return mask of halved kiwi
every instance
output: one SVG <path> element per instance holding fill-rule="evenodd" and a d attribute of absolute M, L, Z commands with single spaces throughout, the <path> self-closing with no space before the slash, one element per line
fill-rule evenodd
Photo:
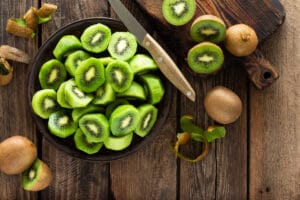
<path fill-rule="evenodd" d="M 125 98 L 129 100 L 138 100 L 142 101 L 146 100 L 146 94 L 144 89 L 143 86 L 138 83 L 134 81 L 133 81 L 130 87 L 125 91 L 121 93 L 117 93 L 117 96 L 120 97 Z"/>
<path fill-rule="evenodd" d="M 147 74 L 140 76 L 141 81 L 142 81 L 148 98 L 148 102 L 152 104 L 156 104 L 160 102 L 162 99 L 164 95 L 165 91 L 163 84 L 161 80 L 157 75 L 151 74 Z"/>
<path fill-rule="evenodd" d="M 153 126 L 157 119 L 157 117 L 158 109 L 152 105 L 150 104 L 145 104 L 138 107 L 140 118 L 137 126 L 134 131 L 135 133 L 141 137 L 145 137 L 151 130 Z"/>
<path fill-rule="evenodd" d="M 214 73 L 221 69 L 224 61 L 224 57 L 222 49 L 218 46 L 217 45 L 210 42 L 203 42 L 199 44 L 190 49 L 188 53 L 187 60 L 189 67 L 196 73 L 205 75 Z"/>
<path fill-rule="evenodd" d="M 78 121 L 80 118 L 86 114 L 91 113 L 101 113 L 105 111 L 106 110 L 102 107 L 96 105 L 90 104 L 86 107 L 82 108 L 77 108 L 73 109 L 72 113 L 72 117 L 74 121 Z"/>
<path fill-rule="evenodd" d="M 68 56 L 65 62 L 65 67 L 67 71 L 68 71 L 71 76 L 75 76 L 75 72 L 77 68 L 81 63 L 82 62 L 90 57 L 90 55 L 84 51 L 80 50 L 74 52 L 69 55 Z"/>
<path fill-rule="evenodd" d="M 153 59 L 147 55 L 143 54 L 136 54 L 130 61 L 129 63 L 131 68 L 135 75 L 136 74 L 141 74 L 145 73 L 149 71 L 157 70 L 158 69 L 157 65 Z"/>
<path fill-rule="evenodd" d="M 119 151 L 123 150 L 129 146 L 130 146 L 131 143 L 133 138 L 133 133 L 130 133 L 126 135 L 120 137 L 110 136 L 104 141 L 104 145 L 107 149 L 115 151 Z"/>
<path fill-rule="evenodd" d="M 80 128 L 78 128 L 74 136 L 74 142 L 77 149 L 86 153 L 90 155 L 95 154 L 99 152 L 103 145 L 103 143 L 99 143 L 89 142 L 87 141 L 86 136 L 82 131 Z"/>
<path fill-rule="evenodd" d="M 96 90 L 95 97 L 93 101 L 93 104 L 100 105 L 106 105 L 112 102 L 116 99 L 116 96 L 114 91 L 111 85 L 107 83 L 106 83 L 100 87 Z"/>
<path fill-rule="evenodd" d="M 67 101 L 65 95 L 65 87 L 67 83 L 68 82 L 63 82 L 60 86 L 57 91 L 57 101 L 60 106 L 64 108 L 71 109 L 72 107 Z"/>
<path fill-rule="evenodd" d="M 108 117 L 110 117 L 112 112 L 119 106 L 122 105 L 126 105 L 130 103 L 125 99 L 116 99 L 116 100 L 107 106 L 106 109 L 105 115 Z"/>
<path fill-rule="evenodd" d="M 65 35 L 59 40 L 55 47 L 53 51 L 53 55 L 59 60 L 61 60 L 66 56 L 72 52 L 76 51 L 77 50 L 82 49 L 82 46 L 80 41 L 76 36 L 72 35 Z"/>

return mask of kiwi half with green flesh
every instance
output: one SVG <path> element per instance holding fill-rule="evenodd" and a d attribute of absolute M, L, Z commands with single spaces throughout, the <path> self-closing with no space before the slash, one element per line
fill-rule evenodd
<path fill-rule="evenodd" d="M 226 35 L 226 27 L 224 21 L 218 17 L 213 15 L 202 15 L 195 20 L 192 25 L 190 31 L 191 36 L 194 41 L 199 42 L 207 41 L 215 43 L 219 43 L 223 41 L 225 39 Z"/>
<path fill-rule="evenodd" d="M 102 64 L 106 66 L 111 62 L 115 61 L 117 59 L 115 59 L 111 57 L 101 57 L 103 58 L 98 58 L 102 63 Z"/>
<path fill-rule="evenodd" d="M 33 96 L 32 101 L 32 107 L 34 112 L 40 117 L 44 119 L 48 119 L 51 114 L 52 113 L 58 111 L 59 107 L 59 106 L 56 100 L 57 98 L 57 94 L 55 90 L 51 89 L 45 89 L 37 91 Z"/>
<path fill-rule="evenodd" d="M 65 98 L 66 100 L 72 108 L 76 108 L 85 107 L 93 100 L 93 95 L 91 94 L 86 94 L 77 87 L 75 82 L 74 79 L 71 79 L 66 83 L 65 88 Z"/>
<path fill-rule="evenodd" d="M 132 132 L 136 127 L 138 123 L 139 119 L 139 113 L 137 109 L 132 105 L 120 105 L 113 111 L 110 117 L 109 121 L 111 133 L 115 136 L 123 136 Z"/>
<path fill-rule="evenodd" d="M 54 55 L 56 59 L 61 60 L 66 56 L 72 52 L 83 48 L 82 47 L 80 40 L 75 36 L 73 35 L 65 35 L 59 40 L 55 47 L 53 51 L 53 55 Z"/>
<path fill-rule="evenodd" d="M 98 105 L 106 105 L 114 101 L 115 101 L 116 97 L 115 93 L 111 85 L 107 83 L 105 83 L 105 84 L 98 88 L 95 93 L 95 97 L 92 103 Z"/>
<path fill-rule="evenodd" d="M 138 109 L 140 116 L 139 122 L 134 132 L 141 137 L 145 137 L 151 130 L 153 126 L 157 119 L 157 115 L 158 111 L 157 108 L 150 104 L 145 104 L 140 106 L 139 105 Z"/>
<path fill-rule="evenodd" d="M 190 49 L 188 53 L 187 59 L 189 67 L 196 73 L 206 75 L 214 73 L 221 69 L 224 62 L 224 57 L 222 49 L 218 46 L 217 45 L 210 42 L 203 42 L 199 44 Z"/>
<path fill-rule="evenodd" d="M 117 60 L 118 61 L 111 62 L 106 68 L 106 77 L 107 81 L 112 87 L 115 92 L 123 92 L 127 90 L 130 86 L 134 78 L 134 74 L 128 63 L 123 61 Z"/>
<path fill-rule="evenodd" d="M 117 59 L 126 61 L 133 57 L 135 54 L 137 50 L 138 45 L 136 39 L 136 37 L 132 34 L 128 32 L 116 32 L 112 34 L 112 37 L 108 47 L 108 51 L 111 56 L 112 57 Z"/>
<path fill-rule="evenodd" d="M 89 143 L 94 142 L 102 142 L 106 140 L 110 133 L 109 127 L 109 123 L 107 119 L 104 114 L 98 113 L 94 113 L 96 114 L 87 114 L 80 118 L 79 122 L 79 126 L 82 131 L 86 137 L 86 139 Z"/>
<path fill-rule="evenodd" d="M 158 67 L 154 60 L 150 57 L 144 54 L 136 54 L 130 61 L 129 63 L 131 68 L 135 75 L 136 74 L 141 74 L 145 73 L 149 71 L 157 70 L 158 68 Z"/>
<path fill-rule="evenodd" d="M 74 140 L 75 146 L 78 150 L 82 151 L 90 155 L 95 154 L 99 152 L 103 145 L 103 143 L 100 143 L 88 142 L 86 138 L 86 134 L 85 136 L 80 128 L 78 128 L 74 136 Z"/>
<path fill-rule="evenodd" d="M 193 17 L 195 13 L 196 9 L 196 4 L 195 0 L 163 0 L 162 5 L 162 13 L 166 21 L 171 24 L 175 26 L 180 26 L 188 23 Z"/>
<path fill-rule="evenodd" d="M 90 93 L 96 91 L 105 81 L 105 74 L 104 65 L 98 59 L 91 57 L 82 62 L 81 63 L 77 68 L 75 74 L 75 82 L 79 89 L 85 92 Z"/>
<path fill-rule="evenodd" d="M 77 108 L 73 109 L 72 113 L 72 117 L 74 121 L 78 121 L 80 118 L 86 114 L 91 113 L 101 113 L 105 111 L 106 110 L 102 107 L 96 105 L 90 104 L 86 107 L 82 108 Z"/>
<path fill-rule="evenodd" d="M 132 141 L 133 137 L 133 133 L 129 133 L 129 134 L 119 137 L 109 136 L 104 142 L 104 144 L 105 148 L 111 150 L 115 151 L 119 151 L 123 150 L 128 147 L 129 147 Z"/>
<path fill-rule="evenodd" d="M 70 136 L 77 130 L 78 126 L 79 125 L 75 122 L 73 120 L 66 111 L 62 110 L 61 110 L 51 114 L 48 121 L 48 128 L 51 133 L 56 136 L 62 138 L 66 138 Z"/>
<path fill-rule="evenodd" d="M 65 87 L 67 82 L 63 82 L 60 86 L 57 91 L 57 101 L 60 106 L 64 108 L 70 109 L 73 107 L 66 101 L 65 92 Z"/>
<path fill-rule="evenodd" d="M 121 105 L 126 105 L 130 103 L 125 99 L 116 99 L 116 100 L 107 106 L 106 109 L 105 115 L 108 117 L 110 117 L 112 112 L 116 109 L 114 108 L 116 108 Z"/>
<path fill-rule="evenodd" d="M 53 178 L 52 173 L 49 167 L 49 166 L 39 159 L 36 159 L 34 163 L 33 163 L 31 167 L 22 173 L 22 186 L 25 190 L 32 191 L 39 191 L 44 189 L 49 186 Z"/>
<path fill-rule="evenodd" d="M 61 83 L 65 81 L 67 76 L 67 72 L 63 64 L 59 61 L 55 59 L 52 59 L 43 64 L 39 72 L 39 80 L 40 84 L 43 89 L 58 89 Z"/>
<path fill-rule="evenodd" d="M 82 47 L 86 50 L 90 52 L 96 53 L 100 53 L 106 50 L 111 39 L 111 31 L 109 27 L 103 24 L 99 23 L 90 26 L 85 29 L 80 38 L 82 45 Z"/>
<path fill-rule="evenodd" d="M 148 98 L 148 102 L 151 104 L 155 104 L 159 103 L 162 99 L 164 95 L 165 91 L 163 84 L 161 80 L 157 75 L 151 74 L 147 74 L 140 76 L 141 81 L 142 81 Z"/>
<path fill-rule="evenodd" d="M 125 98 L 129 100 L 138 100 L 142 101 L 146 100 L 146 94 L 144 89 L 143 86 L 138 83 L 134 81 L 133 81 L 130 87 L 125 91 L 121 93 L 117 93 L 117 96 L 120 97 Z"/>
<path fill-rule="evenodd" d="M 83 61 L 89 58 L 90 56 L 89 54 L 84 51 L 80 50 L 74 52 L 69 55 L 68 56 L 65 62 L 65 67 L 68 72 L 71 76 L 75 76 L 75 72 L 77 68 L 81 63 Z"/>

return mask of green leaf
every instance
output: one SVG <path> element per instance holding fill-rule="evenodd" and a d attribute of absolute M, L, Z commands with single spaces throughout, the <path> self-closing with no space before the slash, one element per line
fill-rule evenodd
<path fill-rule="evenodd" d="M 220 127 L 216 127 L 211 130 L 209 130 L 209 129 L 204 132 L 205 135 L 208 141 L 208 142 L 212 142 L 217 139 L 219 139 L 225 137 L 226 133 L 226 131 L 225 127 L 221 126 Z"/>
<path fill-rule="evenodd" d="M 201 127 L 197 126 L 193 123 L 193 117 L 189 115 L 185 115 L 181 117 L 180 122 L 181 128 L 184 132 L 191 133 L 203 134 L 203 129 Z"/>

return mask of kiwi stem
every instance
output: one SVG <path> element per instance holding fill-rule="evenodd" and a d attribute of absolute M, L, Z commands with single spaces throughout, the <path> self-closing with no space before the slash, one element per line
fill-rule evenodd
<path fill-rule="evenodd" d="M 241 37 L 244 42 L 246 42 L 250 40 L 251 35 L 248 33 L 245 33 L 241 34 Z"/>

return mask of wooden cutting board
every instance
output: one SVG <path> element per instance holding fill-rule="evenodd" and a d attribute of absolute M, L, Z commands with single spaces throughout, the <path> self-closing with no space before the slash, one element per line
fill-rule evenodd
<path fill-rule="evenodd" d="M 260 41 L 262 41 L 271 34 L 283 23 L 285 16 L 285 12 L 283 7 L 279 0 L 196 0 L 197 4 L 196 14 L 194 15 L 194 19 L 199 16 L 205 14 L 212 14 L 221 17 L 228 27 L 238 23 L 244 23 L 249 25 L 255 29 Z M 178 59 L 180 66 L 187 66 L 185 59 L 189 49 L 197 43 L 192 41 L 189 35 L 189 30 L 193 19 L 186 25 L 178 27 L 173 26 L 167 23 L 163 17 L 161 10 L 162 4 L 162 0 L 135 0 L 138 4 L 154 21 L 153 25 L 160 36 L 166 41 L 168 41 L 169 49 L 177 55 L 181 59 Z M 247 71 L 251 80 L 257 88 L 262 89 L 273 83 L 279 76 L 276 67 L 272 66 L 269 61 L 265 58 L 259 50 L 258 50 L 250 56 L 241 58 L 237 58 L 226 52 L 225 67 L 238 64 L 241 64 Z"/>

